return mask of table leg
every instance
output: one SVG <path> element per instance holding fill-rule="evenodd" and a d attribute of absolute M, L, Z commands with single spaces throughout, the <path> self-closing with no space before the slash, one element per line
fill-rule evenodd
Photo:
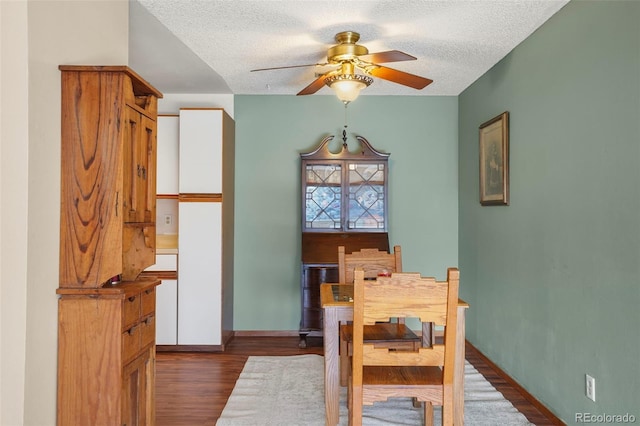
<path fill-rule="evenodd" d="M 325 398 L 326 426 L 332 426 L 337 425 L 339 421 L 339 395 L 340 391 L 339 384 L 339 323 L 337 311 L 329 307 L 324 309 L 323 322 L 323 326 L 324 334 L 323 338 L 324 344 L 325 386 Z"/>
<path fill-rule="evenodd" d="M 464 425 L 464 381 L 465 359 L 465 313 L 466 309 L 463 307 L 458 307 L 457 318 L 457 329 L 454 374 L 454 390 L 454 425 Z"/>

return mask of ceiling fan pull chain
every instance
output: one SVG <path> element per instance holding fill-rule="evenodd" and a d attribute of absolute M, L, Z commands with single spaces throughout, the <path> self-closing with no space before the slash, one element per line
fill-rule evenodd
<path fill-rule="evenodd" d="M 346 134 L 346 130 L 348 126 L 347 121 L 347 109 L 348 103 L 344 103 L 345 112 L 345 116 L 344 123 L 345 121 L 343 132 L 342 131 L 343 147 L 346 148 L 347 148 L 347 141 L 346 143 L 347 138 Z"/>

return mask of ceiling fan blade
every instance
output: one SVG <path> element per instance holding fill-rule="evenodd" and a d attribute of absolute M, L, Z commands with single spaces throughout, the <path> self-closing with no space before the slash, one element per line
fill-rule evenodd
<path fill-rule="evenodd" d="M 311 64 L 297 65 L 289 66 L 275 67 L 267 68 L 255 69 L 249 71 L 251 72 L 262 71 L 275 70 L 293 68 L 297 68 L 315 66 L 324 66 L 329 64 L 327 63 L 316 63 L 315 64 Z"/>
<path fill-rule="evenodd" d="M 331 74 L 329 73 L 320 76 L 310 84 L 299 92 L 296 96 L 314 94 L 324 86 L 326 78 Z"/>
<path fill-rule="evenodd" d="M 433 82 L 433 80 L 383 66 L 377 66 L 367 69 L 368 73 L 376 77 L 413 88 L 420 90 Z"/>
<path fill-rule="evenodd" d="M 359 59 L 367 62 L 376 63 L 398 62 L 401 61 L 416 60 L 417 58 L 413 56 L 397 50 L 387 51 L 374 53 L 363 55 L 358 56 Z"/>

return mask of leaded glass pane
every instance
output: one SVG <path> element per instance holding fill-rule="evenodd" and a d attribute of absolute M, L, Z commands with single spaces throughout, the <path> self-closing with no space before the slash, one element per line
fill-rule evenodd
<path fill-rule="evenodd" d="M 305 227 L 309 229 L 341 229 L 341 199 L 342 195 L 341 182 L 341 165 L 306 165 L 305 215 Z"/>
<path fill-rule="evenodd" d="M 384 164 L 357 164 L 351 163 L 349 166 L 349 194 L 348 217 L 348 229 L 384 229 L 385 225 L 384 170 Z"/>

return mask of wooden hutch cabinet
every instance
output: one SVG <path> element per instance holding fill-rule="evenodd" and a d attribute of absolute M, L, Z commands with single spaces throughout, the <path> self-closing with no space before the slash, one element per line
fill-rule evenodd
<path fill-rule="evenodd" d="M 360 146 L 356 152 L 349 151 L 344 137 L 341 152 L 333 153 L 328 149 L 333 136 L 324 139 L 314 151 L 301 154 L 302 200 L 301 306 L 300 347 L 307 347 L 306 338 L 322 336 L 322 310 L 320 304 L 320 284 L 324 282 L 338 282 L 338 246 L 344 246 L 347 253 L 366 248 L 375 248 L 389 252 L 387 225 L 388 154 L 376 151 L 364 137 L 356 136 Z"/>
<path fill-rule="evenodd" d="M 140 273 L 155 262 L 156 141 L 157 101 L 163 95 L 127 66 L 86 66 L 64 65 L 59 67 L 62 75 L 61 190 L 60 253 L 58 329 L 58 386 L 57 425 L 154 425 L 155 332 L 156 287 L 161 281 L 154 277 L 140 277 Z"/>

